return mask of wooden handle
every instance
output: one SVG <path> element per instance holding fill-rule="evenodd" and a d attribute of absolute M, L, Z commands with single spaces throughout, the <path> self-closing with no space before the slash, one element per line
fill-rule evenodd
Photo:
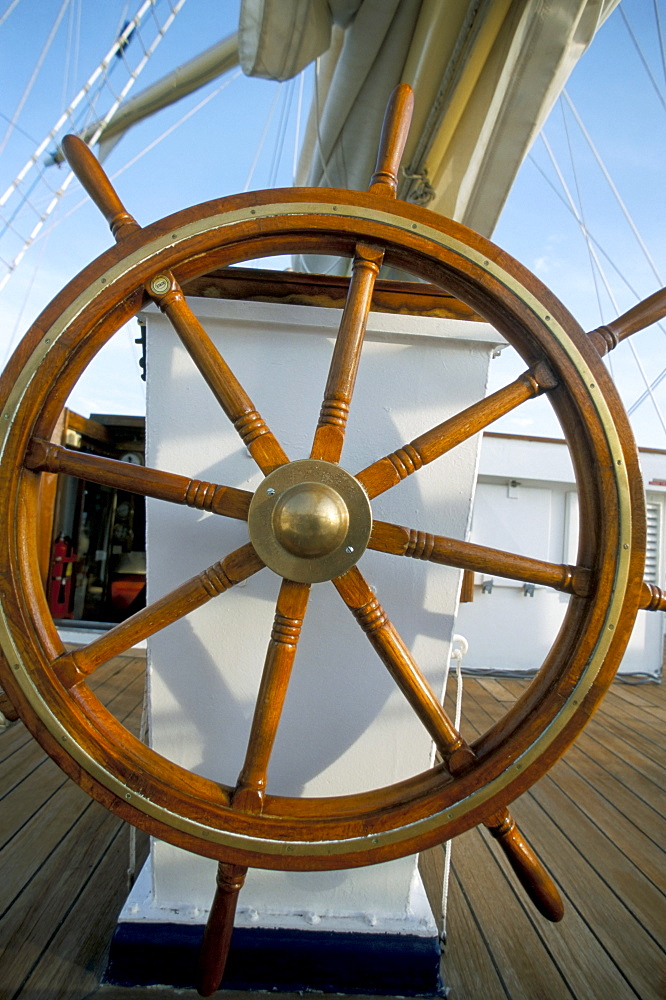
<path fill-rule="evenodd" d="M 666 611 L 666 592 L 657 586 L 644 581 L 642 586 L 641 601 L 639 605 L 641 609 L 652 611 Z"/>
<path fill-rule="evenodd" d="M 125 209 L 106 174 L 87 144 L 78 137 L 70 134 L 63 138 L 62 148 L 68 162 L 80 183 L 97 206 L 107 221 L 115 238 L 119 241 L 131 232 L 141 228 L 139 224 Z"/>
<path fill-rule="evenodd" d="M 532 849 L 522 836 L 509 812 L 506 809 L 485 824 L 494 838 L 498 841 L 510 865 L 527 894 L 539 912 L 547 919 L 553 922 L 559 922 L 564 914 L 563 902 L 555 884 Z"/>
<path fill-rule="evenodd" d="M 229 951 L 238 897 L 248 869 L 243 866 L 220 862 L 218 866 L 215 895 L 203 936 L 199 960 L 199 982 L 198 991 L 201 996 L 207 997 L 216 992 L 220 985 L 224 972 Z"/>
<path fill-rule="evenodd" d="M 395 199 L 398 183 L 398 172 L 408 135 L 413 111 L 414 99 L 412 88 L 404 83 L 398 85 L 391 94 L 385 115 L 381 134 L 376 167 L 370 183 L 370 192 Z"/>
<path fill-rule="evenodd" d="M 588 334 L 598 351 L 603 356 L 618 345 L 622 340 L 660 320 L 666 316 L 666 288 L 662 288 L 633 307 L 609 324 L 601 326 Z"/>

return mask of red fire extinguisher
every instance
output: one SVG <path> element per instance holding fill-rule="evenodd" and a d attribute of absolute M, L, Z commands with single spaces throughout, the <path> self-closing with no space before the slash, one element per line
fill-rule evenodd
<path fill-rule="evenodd" d="M 51 612 L 55 618 L 73 618 L 72 601 L 73 596 L 74 568 L 77 558 L 70 539 L 60 535 L 54 544 L 49 587 L 49 605 Z"/>

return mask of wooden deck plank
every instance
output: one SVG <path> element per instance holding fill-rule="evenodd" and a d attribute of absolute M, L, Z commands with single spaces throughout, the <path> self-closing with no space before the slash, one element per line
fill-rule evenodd
<path fill-rule="evenodd" d="M 16 721 L 9 726 L 0 731 L 0 766 L 3 766 L 5 760 L 23 746 L 32 741 L 32 737 L 20 721 Z"/>
<path fill-rule="evenodd" d="M 638 682 L 633 682 L 628 678 L 623 678 L 616 681 L 617 684 L 621 684 L 622 688 L 640 691 L 641 697 L 648 701 L 656 707 L 662 710 L 666 710 L 662 690 L 663 680 L 652 679 Z M 666 668 L 666 644 L 665 646 L 664 668 Z"/>
<path fill-rule="evenodd" d="M 118 823 L 99 803 L 90 802 L 81 818 L 59 845 L 57 852 L 51 854 L 31 881 L 30 892 L 24 892 L 16 899 L 2 919 L 2 943 L 0 947 L 0 967 L 7 1000 L 14 1000 L 41 960 L 43 952 L 70 910 L 72 900 L 77 898 L 96 867 L 99 857 L 103 855 L 117 831 Z M 84 927 L 89 915 L 81 913 L 77 922 Z M 48 907 L 37 905 L 41 899 L 48 900 Z"/>
<path fill-rule="evenodd" d="M 616 700 L 628 703 L 633 706 L 647 717 L 661 723 L 666 722 L 666 709 L 651 699 L 644 696 L 643 688 L 638 688 L 633 685 L 628 685 L 618 682 L 612 686 L 607 696 L 607 703 L 611 704 Z"/>
<path fill-rule="evenodd" d="M 576 745 L 594 760 L 600 763 L 616 776 L 617 780 L 623 784 L 647 805 L 652 807 L 657 814 L 662 817 L 666 815 L 666 792 L 662 783 L 652 779 L 658 777 L 659 772 L 653 772 L 653 776 L 648 776 L 638 763 L 628 758 L 622 751 L 622 744 L 610 733 L 606 735 L 603 731 L 596 730 L 582 733 L 579 737 Z"/>
<path fill-rule="evenodd" d="M 557 966 L 576 1000 L 597 1000 L 601 997 L 611 997 L 615 1000 L 633 1000 L 636 995 L 612 952 L 607 949 L 597 935 L 595 925 L 588 920 L 574 903 L 579 889 L 578 883 L 570 871 L 559 872 L 552 852 L 557 846 L 552 840 L 552 832 L 546 819 L 536 824 L 525 806 L 533 801 L 529 793 L 511 807 L 522 830 L 526 832 L 537 853 L 554 878 L 562 894 L 565 907 L 565 917 L 559 924 L 552 924 L 541 918 L 526 900 L 503 856 L 496 854 L 494 859 L 505 875 L 506 883 L 519 898 L 534 924 L 553 962 Z M 557 993 L 546 993 L 547 997 L 557 997 Z M 488 841 L 485 830 L 481 835 Z"/>
<path fill-rule="evenodd" d="M 44 753 L 41 746 L 31 739 L 25 743 L 13 754 L 6 761 L 7 766 L 0 771 L 0 801 L 4 800 L 16 787 L 24 781 L 38 768 L 44 763 Z M 3 818 L 2 827 L 4 827 L 4 806 L 3 809 Z"/>
<path fill-rule="evenodd" d="M 583 810 L 562 791 L 553 780 L 546 779 L 535 786 L 532 793 L 535 800 L 553 820 L 558 829 L 571 841 L 575 834 L 575 844 L 596 876 L 607 885 L 611 892 L 622 897 L 622 903 L 655 941 L 659 941 L 666 916 L 666 899 L 663 894 L 638 866 L 632 862 L 623 851 L 615 836 L 611 839 L 586 817 Z"/>
<path fill-rule="evenodd" d="M 532 795 L 527 795 L 514 804 L 514 812 L 530 837 L 537 828 L 542 832 L 542 841 L 547 848 L 549 867 L 558 884 L 565 888 L 570 910 L 576 910 L 615 964 L 618 976 L 624 979 L 642 1000 L 658 1000 L 666 971 L 663 949 L 649 936 L 629 908 L 610 886 L 610 882 L 599 875 L 589 862 L 585 853 L 586 823 L 576 825 L 565 833 L 553 822 L 548 823 L 549 816 Z M 604 866 L 606 855 L 596 860 Z"/>
<path fill-rule="evenodd" d="M 654 844 L 661 846 L 663 839 L 664 827 L 663 816 L 652 804 L 640 796 L 638 787 L 629 787 L 620 780 L 621 775 L 605 766 L 603 762 L 583 750 L 580 738 L 578 743 L 568 751 L 565 760 L 571 766 L 572 770 L 607 799 L 612 805 L 635 825 Z"/>
<path fill-rule="evenodd" d="M 616 685 L 575 746 L 535 788 L 513 805 L 515 817 L 561 886 L 567 912 L 563 923 L 553 926 L 542 920 L 525 900 L 504 859 L 485 832 L 472 831 L 454 842 L 443 972 L 451 1000 L 567 999 L 660 1000 L 664 969 L 663 918 L 664 793 L 662 756 L 653 736 L 666 705 L 663 687 Z M 65 778 L 59 788 L 46 780 L 53 765 L 45 760 L 5 797 L 23 826 L 0 853 L 0 864 L 9 877 L 0 889 L 0 913 L 11 895 L 5 919 L 0 923 L 0 995 L 10 1000 L 81 1000 L 92 989 L 115 921 L 104 923 L 104 909 L 97 902 L 113 886 L 120 906 L 125 889 L 128 830 Z M 526 687 L 527 680 L 496 677 L 465 680 L 463 730 L 471 737 L 504 713 L 509 703 Z M 136 732 L 140 724 L 143 663 L 126 659 L 102 666 L 90 679 L 91 688 L 128 715 Z M 106 987 L 94 992 L 96 1000 L 196 1000 L 194 991 Z M 443 850 L 435 847 L 420 864 L 427 869 L 434 910 L 439 904 Z M 10 736 L 12 752 L 32 745 L 19 723 L 0 734 L 0 755 Z M 11 977 L 5 976 L 5 962 L 10 961 Z M 225 991 L 226 1000 L 243 995 Z M 28 790 L 35 794 L 31 813 Z"/>
<path fill-rule="evenodd" d="M 666 851 L 655 839 L 651 839 L 636 822 L 634 811 L 637 801 L 634 795 L 631 808 L 624 812 L 594 785 L 581 776 L 567 755 L 566 759 L 559 763 L 550 774 L 554 782 L 586 815 L 599 831 L 613 830 L 615 843 L 629 860 L 645 874 L 661 892 L 666 892 Z M 614 782 L 614 793 L 623 788 L 618 782 Z"/>
<path fill-rule="evenodd" d="M 663 768 L 654 760 L 630 747 L 605 726 L 598 729 L 591 729 L 579 737 L 578 744 L 595 759 L 602 760 L 626 787 L 635 790 L 637 795 L 652 806 L 662 816 L 666 815 L 666 789 L 663 782 Z"/>
<path fill-rule="evenodd" d="M 611 717 L 616 724 L 636 735 L 650 741 L 660 741 L 663 730 L 663 721 L 645 711 L 639 707 L 618 697 L 611 691 L 602 704 L 602 718 Z"/>
<path fill-rule="evenodd" d="M 131 830 L 69 780 L 31 739 L 25 743 L 20 733 L 12 742 L 19 749 L 4 762 L 3 769 L 24 775 L 3 800 L 3 820 L 14 825 L 0 855 L 3 877 L 0 882 L 0 994 L 4 1000 L 80 1000 L 96 987 L 118 912 L 127 894 L 128 842 Z M 91 679 L 91 685 L 104 703 L 137 734 L 140 729 L 143 700 L 145 660 L 125 657 L 104 665 Z M 26 774 L 19 761 L 24 754 L 33 762 L 35 747 L 40 755 L 36 766 Z M 137 856 L 142 864 L 147 851 L 148 837 L 139 833 Z"/>
<path fill-rule="evenodd" d="M 467 896 L 464 885 L 456 869 L 452 867 L 449 889 L 448 909 L 451 916 L 447 923 L 448 929 L 442 957 L 442 979 L 450 991 L 450 1000 L 466 1000 L 477 997 L 486 1000 L 512 1000 L 503 983 L 493 955 L 479 925 L 476 914 Z"/>
<path fill-rule="evenodd" d="M 556 784 L 565 766 L 565 762 L 558 762 L 553 771 L 511 807 L 518 820 L 523 815 L 529 818 L 529 824 L 524 824 L 528 839 L 533 840 L 533 830 L 538 829 L 550 847 L 543 858 L 565 892 L 575 901 L 575 907 L 616 964 L 618 970 L 640 997 L 658 997 L 664 971 L 663 927 L 666 916 L 664 897 L 637 866 L 622 854 L 615 842 L 616 830 L 612 823 L 602 832 L 592 824 L 579 805 L 566 797 Z M 476 729 L 484 729 L 490 720 L 501 717 L 505 706 L 495 700 L 493 692 L 481 681 L 474 700 L 466 706 L 467 720 Z M 612 707 L 595 716 L 595 723 L 603 735 L 608 732 L 608 719 L 613 713 Z M 633 770 L 621 756 L 616 762 L 618 772 Z M 638 907 L 639 917 L 632 910 Z M 589 944 L 583 950 L 589 952 Z"/>
<path fill-rule="evenodd" d="M 21 992 L 21 997 L 63 997 L 72 987 L 72 957 L 78 955 L 92 956 L 90 960 L 80 966 L 76 988 L 82 998 L 96 989 L 106 966 L 110 941 L 109 928 L 116 922 L 130 886 L 117 877 L 127 865 L 131 832 L 127 825 L 120 825 L 88 881 L 83 885 L 80 893 L 72 902 L 67 915 L 49 943 L 49 962 L 39 962 L 27 980 Z M 141 867 L 147 854 L 148 840 L 142 837 L 142 851 L 138 860 Z M 90 915 L 83 925 L 76 917 L 76 911 Z M 100 898 L 104 898 L 104 907 L 99 906 Z"/>
<path fill-rule="evenodd" d="M 483 996 L 485 1000 L 507 1000 L 507 994 L 497 970 L 491 953 L 466 894 L 465 889 L 453 866 L 450 875 L 447 902 L 447 911 L 456 917 L 446 921 L 446 928 L 443 927 L 442 900 L 442 890 L 444 874 L 444 844 L 422 853 L 419 859 L 419 865 L 433 913 L 441 936 L 446 931 L 442 944 L 442 978 L 452 999 L 456 997 Z M 454 850 L 465 850 L 469 833 L 455 840 Z M 461 955 L 466 956 L 464 961 L 458 960 Z"/>
<path fill-rule="evenodd" d="M 475 829 L 464 835 L 464 844 L 454 846 L 454 866 L 491 957 L 506 992 L 513 1000 L 532 1000 L 537 996 L 565 998 L 574 996 L 560 970 L 552 961 L 542 938 L 522 903 L 514 892 L 512 884 L 506 880 L 500 867 L 497 851 L 488 849 L 479 830 Z M 449 920 L 451 925 L 455 919 L 455 913 L 450 913 Z"/>
<path fill-rule="evenodd" d="M 21 834 L 22 828 L 63 788 L 68 780 L 61 770 L 47 757 L 36 742 L 32 741 L 29 747 L 25 747 L 25 757 L 34 762 L 34 748 L 38 751 L 37 763 L 24 776 L 21 765 L 12 767 L 12 772 L 18 779 L 2 800 L 2 819 L 0 823 L 0 860 L 4 865 L 5 861 L 2 851 L 11 839 Z M 113 708 L 122 722 L 140 715 L 143 696 L 143 680 L 141 676 L 137 676 L 111 699 L 109 706 Z M 50 840 L 51 832 L 45 819 L 38 815 L 37 828 L 44 824 L 47 840 Z M 88 797 L 82 794 L 84 803 L 88 801 Z M 130 721 L 130 728 L 135 724 Z"/>
<path fill-rule="evenodd" d="M 627 763 L 640 772 L 658 788 L 663 788 L 663 764 L 657 758 L 661 756 L 659 745 L 636 733 L 621 722 L 617 720 L 609 713 L 603 713 L 603 740 L 608 747 L 614 750 Z M 590 731 L 591 736 L 600 738 L 599 731 L 593 726 Z M 597 726 L 602 724 L 596 719 Z"/>
<path fill-rule="evenodd" d="M 621 851 L 629 864 L 640 867 L 640 872 L 645 875 L 661 893 L 666 885 L 665 853 L 657 838 L 665 832 L 663 822 L 653 812 L 645 817 L 649 820 L 654 819 L 654 824 L 649 825 L 654 837 L 653 842 L 632 819 L 639 803 L 632 792 L 623 798 L 631 800 L 625 816 L 592 785 L 579 775 L 570 762 L 571 758 L 580 762 L 580 751 L 575 747 L 550 773 L 550 777 L 564 795 L 582 811 L 591 822 L 590 831 L 613 830 L 613 841 L 610 847 L 611 853 L 616 847 Z M 615 778 L 613 792 L 621 798 L 624 787 Z M 499 717 L 501 709 L 497 706 L 496 711 L 488 713 L 488 719 Z M 608 707 L 605 702 L 603 711 L 613 713 L 613 703 Z M 486 701 L 486 710 L 492 708 L 492 701 Z M 484 684 L 486 691 L 492 695 L 492 690 Z M 618 761 L 616 766 L 621 767 L 623 762 Z M 620 700 L 617 705 L 625 704 Z"/>

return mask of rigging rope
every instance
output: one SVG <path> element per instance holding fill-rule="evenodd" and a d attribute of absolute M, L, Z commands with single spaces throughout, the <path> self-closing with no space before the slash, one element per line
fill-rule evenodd
<path fill-rule="evenodd" d="M 463 689 L 462 664 L 463 657 L 468 653 L 468 642 L 464 636 L 453 634 L 451 642 L 450 654 L 446 666 L 443 688 L 445 696 L 448 683 L 451 661 L 455 660 L 456 678 L 456 700 L 454 722 L 454 727 L 459 733 L 461 724 Z M 446 944 L 447 931 L 448 899 L 451 866 L 452 846 L 452 840 L 447 840 L 444 846 L 444 864 L 442 898 L 442 928 L 440 937 L 442 944 Z"/>

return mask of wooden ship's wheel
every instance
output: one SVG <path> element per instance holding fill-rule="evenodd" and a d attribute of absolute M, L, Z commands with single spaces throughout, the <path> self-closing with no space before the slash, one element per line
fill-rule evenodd
<path fill-rule="evenodd" d="M 640 608 L 665 609 L 664 594 L 643 582 L 645 511 L 637 454 L 629 423 L 601 357 L 619 341 L 666 313 L 666 290 L 658 293 L 610 325 L 586 334 L 547 288 L 503 251 L 465 227 L 395 199 L 397 173 L 411 114 L 411 91 L 403 84 L 391 97 L 369 193 L 319 189 L 270 190 L 207 202 L 142 229 L 124 208 L 88 147 L 72 136 L 63 145 L 69 162 L 111 226 L 117 245 L 97 259 L 65 288 L 30 329 L 3 376 L 0 395 L 0 526 L 2 685 L 35 738 L 77 783 L 119 816 L 164 840 L 219 861 L 218 887 L 204 940 L 201 992 L 207 996 L 220 984 L 237 897 L 247 866 L 293 870 L 323 870 L 372 864 L 423 850 L 482 822 L 490 829 L 541 913 L 557 921 L 563 906 L 552 881 L 515 826 L 506 806 L 546 772 L 580 732 L 612 680 Z M 283 578 L 244 764 L 234 788 L 194 774 L 161 757 L 127 732 L 96 699 L 86 681 L 98 666 L 261 570 Z M 248 522 L 249 542 L 85 647 L 67 652 L 58 636 L 40 583 L 36 546 L 36 519 L 42 473 L 62 473 Z M 269 794 L 266 773 L 312 584 L 327 582 L 349 608 L 439 751 L 431 769 L 393 786 L 330 798 L 291 798 Z M 570 595 L 564 623 L 534 681 L 505 717 L 471 744 L 457 731 L 367 582 L 358 563 L 367 547 L 395 557 L 411 557 L 552 587 Z M 104 343 L 151 298 L 164 312 L 265 477 L 255 493 L 73 452 L 50 442 L 57 419 L 75 382 Z M 339 465 L 375 278 L 382 264 L 395 266 L 458 296 L 495 327 L 523 357 L 527 369 L 518 379 L 358 472 Z M 561 423 L 573 462 L 580 501 L 580 540 L 576 565 L 557 565 L 373 519 L 372 500 L 522 403 L 546 394 Z M 292 462 L 186 303 L 181 284 L 216 267 L 295 250 L 352 258 L 350 283 L 310 455 Z"/>

